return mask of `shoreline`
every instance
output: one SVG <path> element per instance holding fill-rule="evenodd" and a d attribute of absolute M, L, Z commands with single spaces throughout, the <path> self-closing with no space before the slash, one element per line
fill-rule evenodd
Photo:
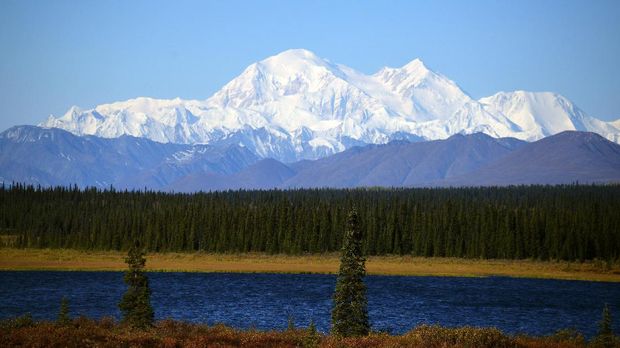
<path fill-rule="evenodd" d="M 610 266 L 601 261 L 572 262 L 558 261 L 440 258 L 432 258 L 388 255 L 367 257 L 366 267 L 368 275 L 414 276 L 469 277 L 489 277 L 493 276 L 522 278 L 572 280 L 610 282 L 620 282 L 620 264 L 616 263 Z M 147 254 L 147 271 L 152 272 L 250 273 L 303 274 L 336 274 L 339 266 L 339 257 L 338 253 L 298 255 L 274 255 L 254 253 L 242 254 L 220 254 L 198 252 L 194 253 L 155 253 Z M 117 251 L 86 251 L 63 249 L 24 249 L 0 248 L 0 271 L 123 271 L 127 268 L 124 260 L 126 253 Z"/>

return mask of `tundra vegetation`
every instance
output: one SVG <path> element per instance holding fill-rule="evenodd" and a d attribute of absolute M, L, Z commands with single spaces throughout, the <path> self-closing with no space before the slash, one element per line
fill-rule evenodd
<path fill-rule="evenodd" d="M 423 325 L 401 335 L 373 332 L 363 336 L 345 337 L 317 332 L 311 324 L 308 328 L 295 328 L 279 331 L 239 330 L 221 325 L 208 325 L 168 320 L 157 321 L 152 326 L 145 329 L 133 328 L 107 317 L 97 320 L 81 317 L 74 318 L 68 325 L 60 325 L 54 322 L 34 322 L 31 317 L 25 316 L 0 322 L 0 346 L 5 347 L 176 347 L 432 347 L 470 347 L 489 348 L 496 347 L 533 348 L 620 347 L 620 336 L 607 336 L 601 339 L 597 336 L 589 340 L 573 330 L 561 330 L 554 334 L 542 337 L 534 337 L 523 335 L 508 335 L 494 328 L 461 327 L 457 328 Z"/>

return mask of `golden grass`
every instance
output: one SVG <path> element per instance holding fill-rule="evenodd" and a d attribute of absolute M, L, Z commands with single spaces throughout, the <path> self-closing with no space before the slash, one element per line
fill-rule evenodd
<path fill-rule="evenodd" d="M 500 276 L 563 279 L 620 282 L 620 264 L 616 263 L 610 266 L 600 261 L 591 261 L 580 263 L 556 262 L 547 262 L 528 260 L 491 260 L 444 258 L 428 258 L 405 256 L 374 256 L 368 258 L 367 265 L 368 274 L 377 275 L 436 276 L 469 276 L 473 277 Z M 339 265 L 339 254 L 304 255 L 296 256 L 288 255 L 244 254 L 176 253 L 155 253 L 147 255 L 147 269 L 153 271 L 223 272 L 310 273 L 336 273 Z M 117 271 L 126 269 L 124 261 L 125 253 L 114 251 L 84 251 L 60 249 L 24 249 L 2 248 L 0 252 L 0 270 L 68 270 Z"/>

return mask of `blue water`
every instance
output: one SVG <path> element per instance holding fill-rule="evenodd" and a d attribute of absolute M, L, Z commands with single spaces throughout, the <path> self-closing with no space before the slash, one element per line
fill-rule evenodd
<path fill-rule="evenodd" d="M 536 335 L 550 334 L 561 328 L 575 328 L 588 336 L 595 334 L 604 303 L 608 303 L 615 317 L 615 329 L 620 332 L 620 285 L 611 283 L 507 278 L 500 277 L 482 278 L 367 276 L 366 281 L 368 291 L 369 315 L 373 329 L 397 333 L 402 333 L 421 323 L 436 323 L 448 326 L 495 326 L 508 333 L 524 333 Z M 152 301 L 157 319 L 172 318 L 196 322 L 223 323 L 239 328 L 282 329 L 287 326 L 287 318 L 291 315 L 298 326 L 307 326 L 312 319 L 321 331 L 327 332 L 329 328 L 331 296 L 335 286 L 335 275 L 323 275 L 193 273 L 149 273 L 152 291 Z M 35 319 L 55 319 L 62 296 L 68 296 L 72 314 L 99 318 L 105 316 L 121 317 L 117 305 L 125 289 L 121 272 L 0 272 L 0 319 L 30 312 Z"/>

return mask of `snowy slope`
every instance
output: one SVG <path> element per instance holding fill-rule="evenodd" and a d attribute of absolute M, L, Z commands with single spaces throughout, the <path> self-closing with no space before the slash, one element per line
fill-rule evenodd
<path fill-rule="evenodd" d="M 451 80 L 428 69 L 420 59 L 416 59 L 401 68 L 384 68 L 372 76 L 390 91 L 404 100 L 407 107 L 403 112 L 415 121 L 446 120 L 464 105 L 472 100 Z"/>
<path fill-rule="evenodd" d="M 537 93 L 522 91 L 509 92 L 501 92 L 489 97 L 480 99 L 480 102 L 488 112 L 498 115 L 504 115 L 518 126 L 521 134 L 515 135 L 520 138 L 528 140 L 536 140 L 568 130 L 590 131 L 598 133 L 611 140 L 618 142 L 619 129 L 615 124 L 601 121 L 588 115 L 563 96 L 548 92 L 541 92 Z"/>
<path fill-rule="evenodd" d="M 73 107 L 62 117 L 49 117 L 41 126 L 62 128 L 78 135 L 94 135 L 111 138 L 126 135 L 148 138 L 159 142 L 243 145 L 261 157 L 272 157 L 285 162 L 323 157 L 357 145 L 388 142 L 394 139 L 444 139 L 454 134 L 483 132 L 494 137 L 513 137 L 531 141 L 566 130 L 583 130 L 596 132 L 613 141 L 620 142 L 620 124 L 600 121 L 587 115 L 565 98 L 557 94 L 524 92 L 499 93 L 490 97 L 474 100 L 449 79 L 428 69 L 419 58 L 400 68 L 384 68 L 372 75 L 365 75 L 346 66 L 332 63 L 306 50 L 297 49 L 286 51 L 251 65 L 207 100 L 162 100 L 142 98 L 98 106 L 90 111 Z"/>

